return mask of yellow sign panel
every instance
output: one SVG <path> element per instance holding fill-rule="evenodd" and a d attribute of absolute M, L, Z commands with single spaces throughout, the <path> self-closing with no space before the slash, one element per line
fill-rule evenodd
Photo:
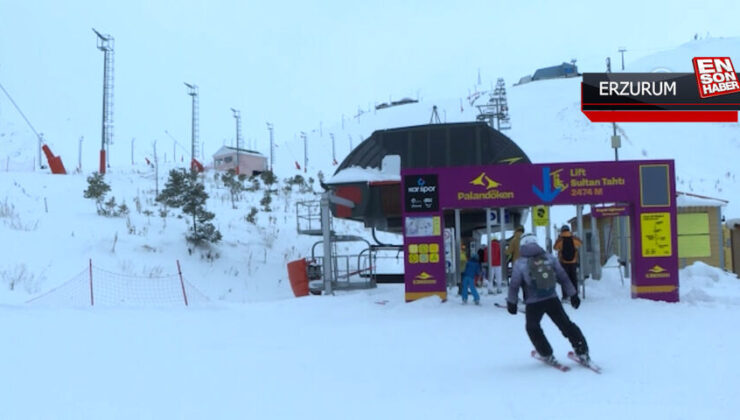
<path fill-rule="evenodd" d="M 547 226 L 549 223 L 549 208 L 545 206 L 536 206 L 532 208 L 533 214 L 533 218 L 535 226 Z"/>
<path fill-rule="evenodd" d="M 670 212 L 657 212 L 655 213 L 644 213 L 640 215 L 640 227 L 642 243 L 642 257 L 666 257 L 672 255 L 671 242 Z"/>
<path fill-rule="evenodd" d="M 408 262 L 411 264 L 419 264 L 438 263 L 440 260 L 440 248 L 438 243 L 422 243 L 420 244 L 410 244 L 408 247 Z"/>

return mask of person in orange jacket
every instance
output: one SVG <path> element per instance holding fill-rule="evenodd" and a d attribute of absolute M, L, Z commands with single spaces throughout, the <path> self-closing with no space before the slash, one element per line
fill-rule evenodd
<path fill-rule="evenodd" d="M 582 246 L 582 241 L 576 236 L 571 233 L 570 228 L 566 225 L 562 225 L 561 232 L 556 241 L 553 248 L 558 251 L 558 258 L 560 263 L 566 272 L 577 292 L 578 289 L 577 267 L 578 265 L 578 249 Z M 566 300 L 567 296 L 564 287 L 562 291 L 563 300 Z"/>

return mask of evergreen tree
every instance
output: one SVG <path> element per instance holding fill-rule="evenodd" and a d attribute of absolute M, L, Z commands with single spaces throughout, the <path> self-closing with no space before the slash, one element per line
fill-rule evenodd
<path fill-rule="evenodd" d="M 194 244 L 200 244 L 206 242 L 216 243 L 222 239 L 222 235 L 221 234 L 210 221 L 215 217 L 214 213 L 207 211 L 202 208 L 198 208 L 196 216 L 198 223 L 191 234 L 185 237 L 188 241 Z"/>
<path fill-rule="evenodd" d="M 276 183 L 278 181 L 277 178 L 272 171 L 268 170 L 261 173 L 260 176 L 263 182 L 268 188 L 272 185 Z"/>
<path fill-rule="evenodd" d="M 216 216 L 204 209 L 208 195 L 203 184 L 198 181 L 198 173 L 194 171 L 187 172 L 183 169 L 172 169 L 169 174 L 169 178 L 164 188 L 156 200 L 169 207 L 181 207 L 183 212 L 192 217 L 191 234 L 186 236 L 187 240 L 198 245 L 205 241 L 217 243 L 221 238 L 221 234 L 210 221 Z"/>
<path fill-rule="evenodd" d="M 88 184 L 88 188 L 83 193 L 83 198 L 95 199 L 98 214 L 104 214 L 105 210 L 103 207 L 103 203 L 106 195 L 111 189 L 109 185 L 104 180 L 104 175 L 97 172 L 95 172 L 87 178 Z"/>
<path fill-rule="evenodd" d="M 256 176 L 253 176 L 249 178 L 250 184 L 250 186 L 246 187 L 245 190 L 251 192 L 252 192 L 256 191 L 260 189 L 260 185 L 258 180 Z"/>
<path fill-rule="evenodd" d="M 272 210 L 271 209 L 270 205 L 272 201 L 271 195 L 269 190 L 265 190 L 263 197 L 260 201 L 260 203 L 263 207 L 265 212 L 269 212 Z"/>
<path fill-rule="evenodd" d="M 221 179 L 224 184 L 229 190 L 231 200 L 232 204 L 232 208 L 236 209 L 235 201 L 238 201 L 241 192 L 245 190 L 243 180 L 246 179 L 246 175 L 242 174 L 237 178 L 236 174 L 234 170 L 229 170 L 229 171 L 221 175 Z"/>

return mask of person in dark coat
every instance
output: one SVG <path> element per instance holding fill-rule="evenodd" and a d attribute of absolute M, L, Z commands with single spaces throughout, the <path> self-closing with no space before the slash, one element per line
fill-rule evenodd
<path fill-rule="evenodd" d="M 571 233 L 570 228 L 566 225 L 562 225 L 561 232 L 552 248 L 558 251 L 558 258 L 561 265 L 567 274 L 576 291 L 578 290 L 578 279 L 577 275 L 578 259 L 578 251 L 582 244 L 582 241 L 576 236 Z M 562 288 L 562 300 L 568 300 L 564 288 Z"/>
<path fill-rule="evenodd" d="M 544 250 L 538 244 L 534 235 L 528 234 L 522 237 L 520 244 L 520 257 L 514 264 L 507 300 L 507 308 L 510 313 L 516 315 L 517 311 L 518 292 L 520 287 L 529 290 L 525 297 L 526 311 L 526 331 L 537 353 L 548 362 L 554 362 L 553 350 L 540 325 L 543 316 L 547 314 L 560 331 L 570 342 L 576 355 L 585 362 L 589 360 L 589 351 L 586 339 L 578 326 L 569 319 L 558 296 L 554 281 L 546 290 L 539 287 L 534 277 L 547 278 L 548 275 L 534 274 L 534 262 L 545 264 L 541 270 L 555 276 L 557 282 L 565 289 L 574 309 L 580 307 L 580 300 L 574 287 L 564 270 L 555 257 Z"/>

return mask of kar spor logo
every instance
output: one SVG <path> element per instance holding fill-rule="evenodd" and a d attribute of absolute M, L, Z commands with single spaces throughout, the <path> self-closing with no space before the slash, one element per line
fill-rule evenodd
<path fill-rule="evenodd" d="M 740 92 L 740 85 L 730 57 L 694 57 L 693 62 L 700 95 L 701 98 L 705 98 L 738 92 Z"/>

